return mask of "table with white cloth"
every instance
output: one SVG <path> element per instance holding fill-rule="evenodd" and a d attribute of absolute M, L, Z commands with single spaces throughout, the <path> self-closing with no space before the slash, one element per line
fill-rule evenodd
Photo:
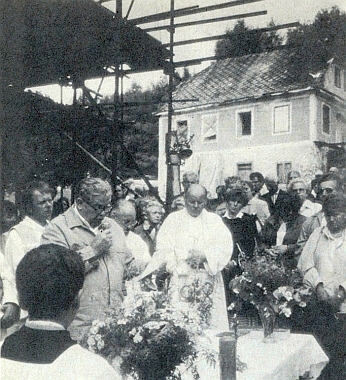
<path fill-rule="evenodd" d="M 323 369 L 329 361 L 328 357 L 316 340 L 313 335 L 307 334 L 293 334 L 288 331 L 274 331 L 275 341 L 270 343 L 264 343 L 263 330 L 239 331 L 242 335 L 238 338 L 236 346 L 237 365 L 242 367 L 242 371 L 236 371 L 236 380 L 298 380 L 300 376 L 309 374 L 309 379 L 317 379 Z M 219 352 L 220 342 L 220 336 L 230 336 L 229 345 L 235 344 L 234 339 L 231 332 L 225 332 L 221 333 L 214 330 L 207 330 L 205 336 L 200 343 L 203 346 L 208 347 L 220 353 L 220 359 L 226 366 L 221 370 L 220 365 L 220 361 L 214 366 L 210 366 L 204 358 L 197 358 L 197 369 L 202 380 L 207 380 L 234 379 L 234 370 L 228 365 L 232 362 L 235 363 L 234 358 L 228 358 L 227 349 L 223 352 Z M 185 380 L 191 380 L 192 376 L 187 375 L 182 377 Z"/>
<path fill-rule="evenodd" d="M 237 380 L 296 380 L 301 376 L 308 372 L 311 379 L 317 379 L 323 369 L 329 361 L 327 356 L 316 340 L 313 335 L 305 334 L 291 334 L 285 339 L 277 338 L 275 342 L 266 344 L 263 340 L 263 332 L 257 331 L 262 334 L 257 334 L 256 330 L 249 333 L 240 337 L 237 343 L 237 354 L 240 360 L 246 364 L 246 368 L 241 372 L 237 372 Z"/>

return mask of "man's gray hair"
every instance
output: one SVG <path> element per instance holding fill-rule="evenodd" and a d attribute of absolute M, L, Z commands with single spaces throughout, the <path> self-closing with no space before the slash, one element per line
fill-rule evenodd
<path fill-rule="evenodd" d="M 87 202 L 92 202 L 94 195 L 103 195 L 111 197 L 112 195 L 112 190 L 111 186 L 108 182 L 103 180 L 99 178 L 95 178 L 91 177 L 92 178 L 85 178 L 81 180 L 77 186 L 76 191 L 76 195 L 81 198 Z"/>
<path fill-rule="evenodd" d="M 144 211 L 145 211 L 151 208 L 157 207 L 161 209 L 163 213 L 164 210 L 163 207 L 158 201 L 154 200 L 151 200 L 151 199 L 147 201 L 144 205 Z"/>
<path fill-rule="evenodd" d="M 297 183 L 301 183 L 303 187 L 306 191 L 309 191 L 310 189 L 310 187 L 304 179 L 300 177 L 299 177 L 291 180 L 288 185 L 287 190 L 288 192 L 292 192 L 293 185 Z"/>

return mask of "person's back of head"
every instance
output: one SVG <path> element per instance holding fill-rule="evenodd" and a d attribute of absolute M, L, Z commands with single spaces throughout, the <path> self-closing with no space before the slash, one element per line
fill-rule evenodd
<path fill-rule="evenodd" d="M 279 217 L 285 222 L 289 222 L 294 220 L 298 217 L 299 213 L 302 203 L 302 201 L 298 194 L 294 193 L 295 192 L 291 192 L 283 199 Z"/>
<path fill-rule="evenodd" d="M 271 195 L 275 194 L 278 190 L 279 189 L 278 184 L 278 179 L 276 175 L 272 174 L 268 174 L 264 179 L 264 182 L 268 190 L 270 195 Z"/>
<path fill-rule="evenodd" d="M 250 173 L 249 177 L 250 181 L 253 181 L 255 177 L 256 178 L 261 182 L 263 183 L 264 181 L 264 177 L 262 173 L 258 172 L 253 172 L 251 173 Z"/>
<path fill-rule="evenodd" d="M 199 182 L 199 178 L 198 174 L 192 171 L 188 171 L 183 174 L 182 184 L 184 189 L 185 192 L 191 184 L 198 184 Z"/>
<path fill-rule="evenodd" d="M 82 289 L 85 276 L 85 269 L 84 264 L 79 254 L 62 246 L 51 244 L 46 245 L 42 245 L 29 251 L 20 262 L 16 271 L 16 282 L 20 307 L 28 311 L 30 320 L 58 320 L 63 317 L 66 312 L 73 308 L 77 311 L 78 307 L 78 293 Z M 68 322 L 72 322 L 73 316 L 72 319 Z"/>
<path fill-rule="evenodd" d="M 136 208 L 134 202 L 129 201 L 124 199 L 118 199 L 113 206 L 110 212 L 110 217 L 116 221 L 123 229 L 125 233 L 131 230 L 137 223 L 136 217 L 137 215 Z"/>

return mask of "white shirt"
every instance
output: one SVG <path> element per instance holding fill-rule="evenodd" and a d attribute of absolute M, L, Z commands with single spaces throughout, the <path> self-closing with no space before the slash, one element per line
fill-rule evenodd
<path fill-rule="evenodd" d="M 65 350 L 52 364 L 41 364 L 20 362 L 1 358 L 1 378 L 8 380 L 39 380 L 41 379 L 50 380 L 121 380 L 122 378 L 110 365 L 105 359 L 83 348 L 76 344 Z"/>
<path fill-rule="evenodd" d="M 5 256 L 8 262 L 13 273 L 14 274 L 19 263 L 26 253 L 32 249 L 38 247 L 40 244 L 42 234 L 45 227 L 36 222 L 32 219 L 27 216 L 22 221 L 13 227 L 10 231 L 6 242 L 5 251 Z"/>
<path fill-rule="evenodd" d="M 300 209 L 299 214 L 304 215 L 302 216 L 310 217 L 314 215 L 322 209 L 322 205 L 318 203 L 315 203 L 313 202 L 308 199 L 306 199 L 302 205 Z"/>
<path fill-rule="evenodd" d="M 331 234 L 327 226 L 317 228 L 311 235 L 304 248 L 298 263 L 298 268 L 304 275 L 304 281 L 314 288 L 322 281 L 325 289 L 331 297 L 336 298 L 339 286 L 340 284 L 346 289 L 346 234 L 345 230 L 336 236 Z"/>
<path fill-rule="evenodd" d="M 151 260 L 151 256 L 149 253 L 148 247 L 144 240 L 138 235 L 134 233 L 131 231 L 129 231 L 125 238 L 127 248 L 128 248 L 135 259 L 147 263 Z"/>
<path fill-rule="evenodd" d="M 1 304 L 7 303 L 9 302 L 13 303 L 18 304 L 17 293 L 15 281 L 15 277 L 2 252 L 0 252 L 0 276 L 2 281 L 3 291 L 2 300 Z"/>

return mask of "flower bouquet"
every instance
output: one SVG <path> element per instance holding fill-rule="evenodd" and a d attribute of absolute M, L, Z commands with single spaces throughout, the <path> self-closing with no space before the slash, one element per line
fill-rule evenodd
<path fill-rule="evenodd" d="M 258 311 L 265 333 L 265 337 L 272 334 L 274 327 L 276 314 L 281 314 L 286 317 L 290 317 L 295 306 L 305 307 L 311 295 L 311 290 L 303 285 L 302 278 L 298 270 L 287 270 L 272 257 L 264 255 L 255 255 L 252 259 L 248 260 L 243 263 L 243 271 L 241 275 L 235 277 L 230 283 L 229 287 L 235 295 L 234 302 L 229 306 L 229 310 L 238 311 L 240 310 L 244 302 L 254 305 Z"/>
<path fill-rule="evenodd" d="M 137 282 L 127 282 L 127 294 L 120 314 L 110 310 L 106 319 L 93 321 L 91 328 L 81 342 L 82 346 L 106 358 L 116 369 L 120 371 L 124 378 L 128 377 L 140 380 L 151 380 L 180 379 L 182 371 L 190 371 L 194 377 L 198 376 L 197 367 L 194 363 L 197 356 L 201 351 L 201 347 L 197 347 L 196 332 L 188 327 L 195 325 L 197 316 L 187 311 L 182 311 L 171 308 L 166 295 L 157 291 L 141 291 L 141 285 Z M 209 360 L 212 365 L 215 360 L 212 352 L 205 349 L 204 358 Z"/>

